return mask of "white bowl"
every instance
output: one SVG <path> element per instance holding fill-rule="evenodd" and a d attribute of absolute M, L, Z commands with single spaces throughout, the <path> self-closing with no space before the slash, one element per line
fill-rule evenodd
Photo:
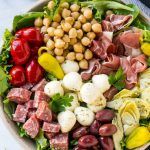
<path fill-rule="evenodd" d="M 34 150 L 36 149 L 35 143 L 30 140 L 26 138 L 21 138 L 18 133 L 17 130 L 17 128 L 14 122 L 10 120 L 4 112 L 3 109 L 3 104 L 1 99 L 0 101 L 0 117 L 4 125 L 10 134 L 12 138 L 14 138 L 16 142 L 16 143 L 22 148 L 17 150 Z M 43 9 L 43 6 L 45 6 L 49 0 L 40 0 L 42 1 L 38 1 L 33 7 L 30 7 L 32 8 L 28 10 L 28 12 L 33 11 L 39 11 Z M 150 20 L 146 15 L 142 13 L 142 16 L 145 17 L 143 18 L 147 20 L 147 22 L 150 22 Z M 12 149 L 14 149 L 13 146 L 14 146 L 13 144 L 15 143 L 11 143 L 12 145 Z M 124 0 L 123 0 L 121 1 L 126 1 Z M 9 138 L 8 141 L 9 143 Z M 16 150 L 18 149 L 15 149 Z"/>

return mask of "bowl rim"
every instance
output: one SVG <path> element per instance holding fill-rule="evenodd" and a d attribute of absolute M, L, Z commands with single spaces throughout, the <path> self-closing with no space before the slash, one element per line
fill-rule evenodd
<path fill-rule="evenodd" d="M 0 96 L 0 117 L 3 123 L 10 134 L 11 137 L 15 139 L 16 139 L 16 143 L 20 146 L 21 150 L 34 150 L 36 149 L 35 144 L 30 140 L 32 139 L 22 138 L 20 137 L 17 131 L 17 128 L 15 123 L 13 122 L 15 121 L 10 120 L 10 119 L 4 111 L 3 106 L 2 98 Z M 46 5 L 49 1 L 50 0 L 40 0 L 37 2 L 24 12 L 39 11 L 39 9 Z M 143 18 L 150 24 L 150 17 L 149 17 L 144 13 L 141 11 L 140 13 Z M 122 0 L 122 2 L 126 3 L 126 0 Z M 1 48 L 0 51 L 1 53 Z M 150 143 L 149 144 L 150 146 Z"/>

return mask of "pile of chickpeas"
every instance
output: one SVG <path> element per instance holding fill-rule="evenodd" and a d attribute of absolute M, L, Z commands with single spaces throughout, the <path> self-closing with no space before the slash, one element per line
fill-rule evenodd
<path fill-rule="evenodd" d="M 66 59 L 69 60 L 76 61 L 79 63 L 79 67 L 82 69 L 87 69 L 88 67 L 88 61 L 93 58 L 93 53 L 88 49 L 92 41 L 96 36 L 96 34 L 100 33 L 102 31 L 101 24 L 100 24 L 94 19 L 93 18 L 92 10 L 89 8 L 81 8 L 79 5 L 75 4 L 69 5 L 69 3 L 65 2 L 61 4 L 61 12 L 60 12 L 54 16 L 53 21 L 50 21 L 50 19 L 45 17 L 44 19 L 38 18 L 35 21 L 35 26 L 40 28 L 41 31 L 44 35 L 44 41 L 46 44 L 46 46 L 56 58 L 60 64 L 64 62 Z M 50 1 L 48 4 L 48 10 L 52 10 L 54 6 L 54 2 Z"/>

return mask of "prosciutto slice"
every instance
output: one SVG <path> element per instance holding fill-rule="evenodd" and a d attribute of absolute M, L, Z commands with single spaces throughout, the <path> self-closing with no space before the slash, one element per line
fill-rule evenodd
<path fill-rule="evenodd" d="M 102 27 L 104 31 L 113 31 L 113 32 L 124 28 L 127 24 L 131 21 L 132 17 L 131 15 L 120 15 L 110 14 L 112 15 L 108 15 L 105 20 L 102 21 Z"/>

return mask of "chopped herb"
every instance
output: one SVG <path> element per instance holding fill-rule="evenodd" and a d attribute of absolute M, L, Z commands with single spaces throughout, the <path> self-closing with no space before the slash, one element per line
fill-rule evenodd
<path fill-rule="evenodd" d="M 51 81 L 57 80 L 57 79 L 53 74 L 46 72 L 45 76 L 46 80 Z"/>
<path fill-rule="evenodd" d="M 53 112 L 57 113 L 63 111 L 65 111 L 65 107 L 70 106 L 71 106 L 71 102 L 73 101 L 73 96 L 69 96 L 69 94 L 65 94 L 64 96 L 61 96 L 59 93 L 55 95 L 52 97 L 51 103 L 50 101 L 50 106 Z"/>
<path fill-rule="evenodd" d="M 109 75 L 109 83 L 115 87 L 120 91 L 121 90 L 125 87 L 125 81 L 124 83 L 125 78 L 125 74 L 124 76 L 122 68 L 119 68 L 117 72 L 114 74 Z"/>
<path fill-rule="evenodd" d="M 72 140 L 70 143 L 71 146 L 74 146 L 78 144 L 78 140 Z"/>
<path fill-rule="evenodd" d="M 146 126 L 146 127 L 150 126 L 150 118 L 146 119 L 141 119 L 139 123 L 140 123 L 141 126 Z"/>
<path fill-rule="evenodd" d="M 126 150 L 126 146 L 125 139 L 122 139 L 120 142 L 120 143 L 122 150 Z"/>

